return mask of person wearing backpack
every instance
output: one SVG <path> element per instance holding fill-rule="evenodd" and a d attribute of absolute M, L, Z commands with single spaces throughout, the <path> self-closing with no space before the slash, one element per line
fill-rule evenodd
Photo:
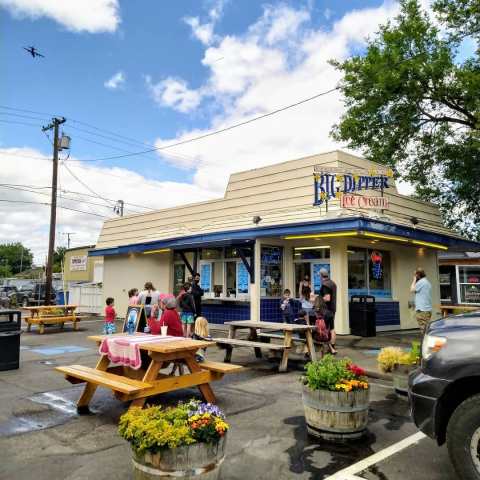
<path fill-rule="evenodd" d="M 317 340 L 323 343 L 327 343 L 329 350 L 332 355 L 338 354 L 331 342 L 332 338 L 332 331 L 334 328 L 334 317 L 333 313 L 329 310 L 326 303 L 320 294 L 315 300 L 315 304 L 314 308 L 316 317 L 315 326 L 316 324 L 316 334 Z"/>

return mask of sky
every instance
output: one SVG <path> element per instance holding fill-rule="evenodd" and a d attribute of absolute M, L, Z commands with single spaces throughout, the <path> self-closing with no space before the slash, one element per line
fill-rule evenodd
<path fill-rule="evenodd" d="M 0 243 L 20 241 L 33 250 L 37 264 L 44 263 L 47 250 L 51 175 L 52 132 L 41 132 L 55 114 L 67 118 L 61 132 L 71 137 L 71 150 L 61 152 L 59 176 L 60 197 L 57 218 L 57 245 L 66 246 L 66 232 L 72 232 L 71 246 L 95 244 L 104 219 L 115 216 L 113 208 L 117 199 L 124 199 L 126 215 L 223 196 L 230 173 L 345 147 L 334 142 L 328 134 L 345 109 L 337 91 L 279 114 L 202 140 L 141 155 L 128 154 L 168 145 L 229 126 L 334 88 L 341 76 L 329 63 L 330 59 L 342 60 L 363 49 L 366 37 L 374 35 L 380 24 L 397 15 L 398 3 L 388 0 L 307 0 L 262 2 L 255 0 L 199 0 L 130 2 L 117 0 L 0 0 L 3 40 L 0 49 L 2 69 L 0 96 Z M 34 45 L 45 58 L 32 58 L 22 47 Z"/>

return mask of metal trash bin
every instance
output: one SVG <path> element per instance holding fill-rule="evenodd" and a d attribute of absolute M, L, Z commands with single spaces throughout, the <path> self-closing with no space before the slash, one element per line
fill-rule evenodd
<path fill-rule="evenodd" d="M 21 312 L 17 310 L 0 310 L 0 371 L 18 369 L 19 367 L 20 346 L 21 324 Z"/>
<path fill-rule="evenodd" d="M 349 306 L 350 333 L 352 335 L 364 337 L 372 337 L 376 336 L 376 312 L 375 297 L 370 295 L 352 295 Z"/>

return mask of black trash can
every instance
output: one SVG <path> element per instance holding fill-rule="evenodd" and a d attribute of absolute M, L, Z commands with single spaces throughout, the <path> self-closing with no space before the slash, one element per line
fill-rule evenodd
<path fill-rule="evenodd" d="M 20 346 L 21 324 L 21 312 L 16 310 L 0 310 L 0 371 L 18 369 L 19 367 Z"/>
<path fill-rule="evenodd" d="M 352 335 L 364 337 L 372 337 L 376 336 L 376 314 L 375 297 L 370 295 L 352 295 L 349 306 L 350 331 Z"/>

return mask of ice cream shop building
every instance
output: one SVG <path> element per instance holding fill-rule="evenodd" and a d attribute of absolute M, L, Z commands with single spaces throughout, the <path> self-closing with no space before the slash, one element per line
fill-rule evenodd
<path fill-rule="evenodd" d="M 448 251 L 479 251 L 480 244 L 466 240 L 443 226 L 438 209 L 433 205 L 398 194 L 390 170 L 339 150 L 238 173 L 231 175 L 224 197 L 220 199 L 109 220 L 104 223 L 95 249 L 88 254 L 104 258 L 104 296 L 114 296 L 118 312 L 126 311 L 128 290 L 133 287 L 141 288 L 149 280 L 162 292 L 176 292 L 193 272 L 200 272 L 203 290 L 203 313 L 212 324 L 243 319 L 281 321 L 280 298 L 285 288 L 291 289 L 292 296 L 298 296 L 299 283 L 307 274 L 311 280 L 311 289 L 318 294 L 321 284 L 319 270 L 326 267 L 337 286 L 336 331 L 341 334 L 350 333 L 349 304 L 351 296 L 366 294 L 376 297 L 377 330 L 416 328 L 409 289 L 416 266 L 424 268 L 433 285 L 433 306 L 440 305 L 440 288 L 437 254 Z"/>

